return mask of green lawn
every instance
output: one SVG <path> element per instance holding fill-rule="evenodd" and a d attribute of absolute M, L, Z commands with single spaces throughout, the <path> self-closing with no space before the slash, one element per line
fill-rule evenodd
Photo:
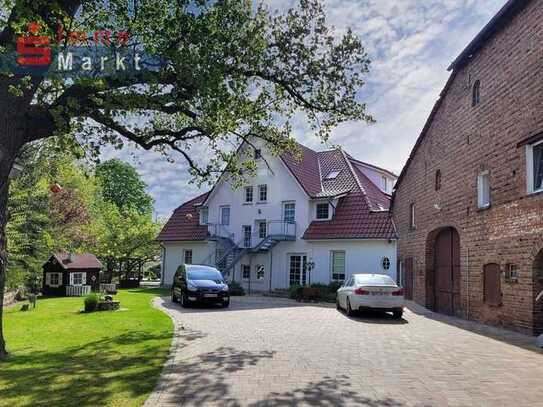
<path fill-rule="evenodd" d="M 166 294 L 165 290 L 153 289 L 120 290 L 116 297 L 124 310 L 113 312 L 79 313 L 83 306 L 83 298 L 55 298 L 39 299 L 36 310 L 21 313 L 20 306 L 5 312 L 5 323 L 6 339 L 10 355 L 6 361 L 0 361 L 0 406 L 141 406 L 156 384 L 167 356 L 173 332 L 172 322 L 168 316 L 151 306 L 152 297 Z"/>

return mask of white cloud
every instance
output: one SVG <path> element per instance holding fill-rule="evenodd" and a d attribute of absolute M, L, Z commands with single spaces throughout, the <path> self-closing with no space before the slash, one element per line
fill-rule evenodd
<path fill-rule="evenodd" d="M 367 79 L 368 84 L 360 93 L 361 100 L 367 103 L 369 112 L 375 116 L 377 124 L 369 126 L 363 123 L 345 123 L 334 131 L 331 143 L 342 144 L 353 156 L 399 173 L 423 125 L 449 74 L 445 69 L 449 64 L 506 1 L 504 0 L 326 0 L 328 22 L 335 27 L 339 36 L 350 26 L 362 40 L 372 60 L 371 71 Z M 166 216 L 183 202 L 204 191 L 189 183 L 186 163 L 181 158 L 175 163 L 168 163 L 159 153 L 138 151 L 136 165 L 156 203 L 156 210 L 159 215 Z M 317 139 L 310 136 L 307 128 L 301 120 L 295 123 L 295 135 L 300 141 L 313 148 L 322 147 Z M 135 164 L 128 151 L 118 151 L 106 150 L 104 157 L 116 156 Z M 283 9 L 293 4 L 293 0 L 269 0 L 270 6 L 275 9 Z M 204 146 L 195 150 L 203 153 Z"/>

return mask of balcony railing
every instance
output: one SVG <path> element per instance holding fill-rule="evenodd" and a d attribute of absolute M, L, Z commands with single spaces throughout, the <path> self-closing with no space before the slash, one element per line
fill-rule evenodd
<path fill-rule="evenodd" d="M 209 233 L 212 238 L 226 238 L 231 240 L 236 246 L 244 248 L 250 248 L 258 246 L 263 240 L 269 237 L 273 238 L 275 240 L 295 240 L 296 238 L 297 226 L 295 222 L 291 222 L 280 220 L 271 220 L 266 222 L 266 232 L 263 238 L 258 229 L 258 224 L 252 225 L 253 227 L 250 235 L 244 235 L 241 230 L 237 233 L 232 232 L 230 229 L 230 225 L 213 224 L 208 224 L 208 229 Z"/>

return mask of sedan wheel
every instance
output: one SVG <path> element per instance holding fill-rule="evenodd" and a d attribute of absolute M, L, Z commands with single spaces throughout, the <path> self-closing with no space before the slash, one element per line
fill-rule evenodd
<path fill-rule="evenodd" d="M 185 293 L 182 293 L 181 296 L 181 305 L 183 308 L 187 308 L 191 305 L 190 304 L 187 298 Z"/>
<path fill-rule="evenodd" d="M 348 297 L 347 296 L 346 303 L 346 313 L 348 317 L 353 316 L 354 313 L 351 307 L 350 301 Z"/>

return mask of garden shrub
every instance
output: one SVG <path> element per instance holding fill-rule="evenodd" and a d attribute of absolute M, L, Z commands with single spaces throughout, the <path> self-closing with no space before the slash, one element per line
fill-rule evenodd
<path fill-rule="evenodd" d="M 85 297 L 84 304 L 85 308 L 85 312 L 92 312 L 96 310 L 98 306 L 98 303 L 100 299 L 98 295 L 96 293 L 92 293 Z"/>
<path fill-rule="evenodd" d="M 336 293 L 338 289 L 342 286 L 342 283 L 338 282 L 331 282 L 328 286 L 330 292 L 332 292 Z"/>
<path fill-rule="evenodd" d="M 245 294 L 244 288 L 237 282 L 235 281 L 233 281 L 228 284 L 229 285 L 230 295 L 233 296 L 244 296 Z"/>
<path fill-rule="evenodd" d="M 293 299 L 297 299 L 299 296 L 299 291 L 302 287 L 302 286 L 298 284 L 294 284 L 290 286 L 289 291 L 289 298 Z"/>

